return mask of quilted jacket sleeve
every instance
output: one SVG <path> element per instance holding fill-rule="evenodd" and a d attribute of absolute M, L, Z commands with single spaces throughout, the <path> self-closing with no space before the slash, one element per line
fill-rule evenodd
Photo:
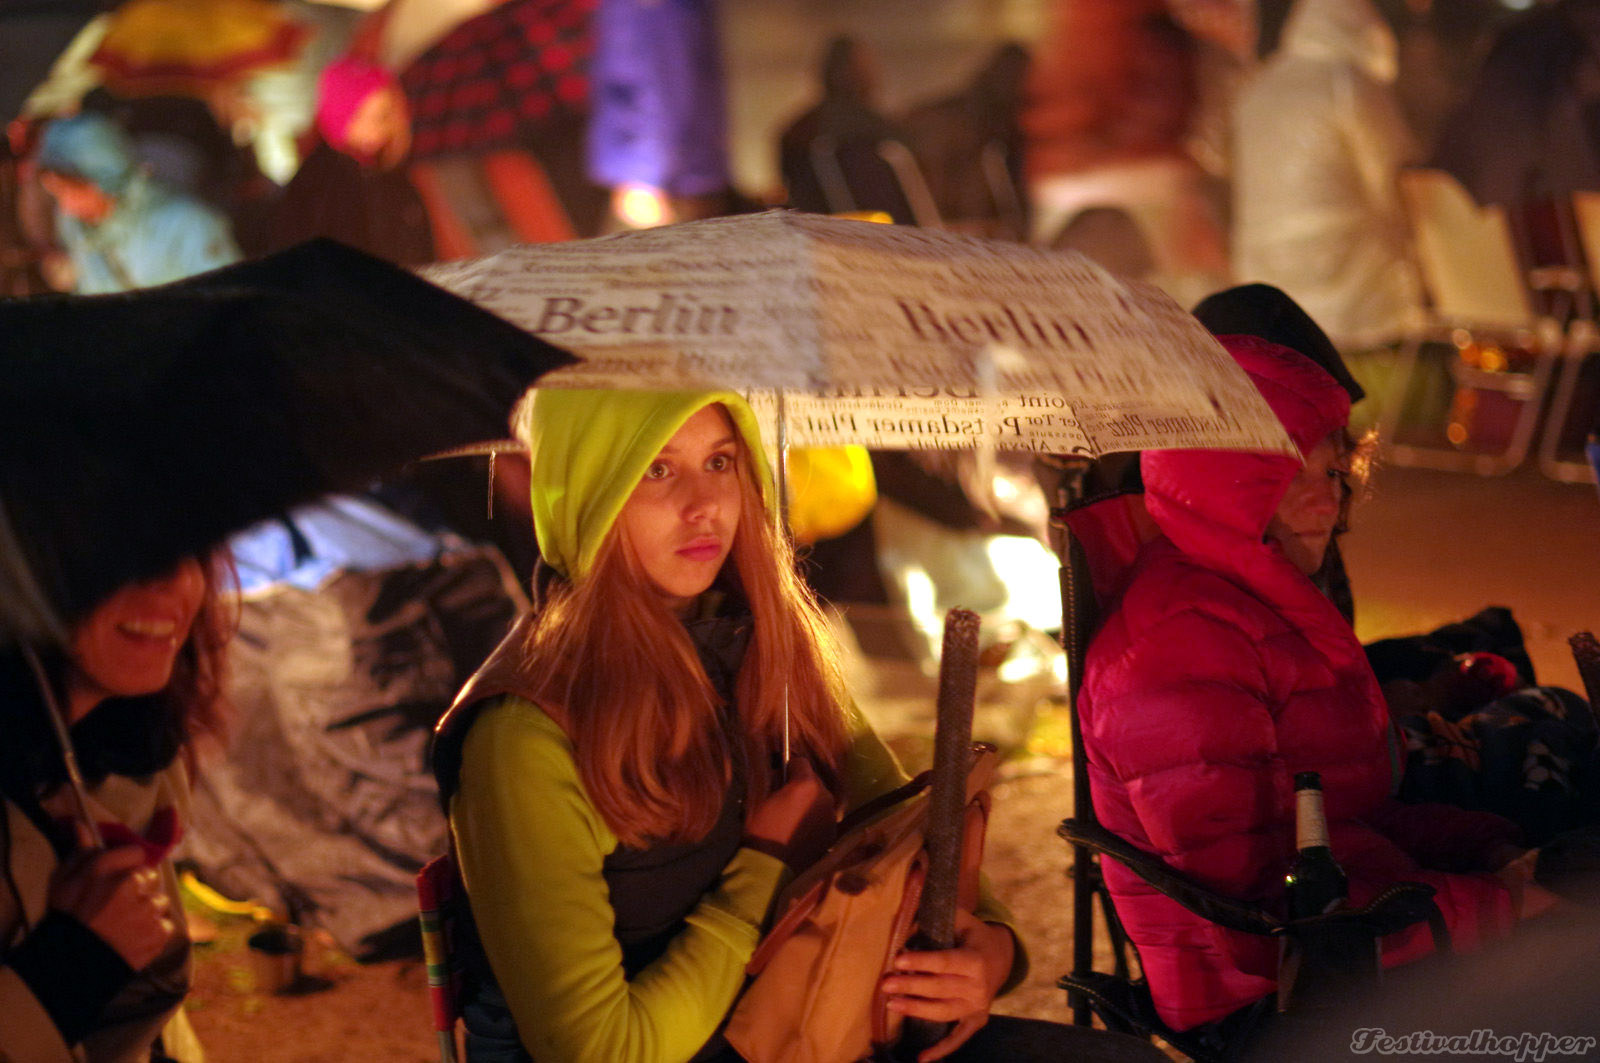
<path fill-rule="evenodd" d="M 1422 866 L 1453 871 L 1493 870 L 1489 865 L 1492 853 L 1500 846 L 1517 844 L 1520 836 L 1520 829 L 1511 821 L 1489 812 L 1473 811 L 1437 803 L 1409 804 L 1390 799 L 1366 818 L 1366 823 L 1390 840 Z"/>
<path fill-rule="evenodd" d="M 1094 770 L 1107 772 L 1125 787 L 1134 824 L 1117 823 L 1119 809 L 1101 809 L 1108 826 L 1150 848 L 1172 866 L 1220 892 L 1245 900 L 1269 897 L 1286 842 L 1282 814 L 1288 781 L 1279 753 L 1269 680 L 1252 639 L 1234 623 L 1206 611 L 1191 609 L 1169 615 L 1135 633 L 1115 659 L 1096 661 L 1084 724 Z"/>
<path fill-rule="evenodd" d="M 1173 613 L 1143 627 L 1115 661 L 1101 661 L 1085 724 L 1100 770 L 1108 771 L 1125 787 L 1133 824 L 1117 824 L 1115 808 L 1101 810 L 1107 825 L 1158 853 L 1168 864 L 1227 896 L 1276 907 L 1282 900 L 1282 881 L 1292 850 L 1292 770 L 1286 762 L 1276 713 L 1288 694 L 1285 677 L 1267 663 L 1257 643 L 1262 636 L 1202 607 Z M 1471 948 L 1482 938 L 1504 932 L 1511 922 L 1509 895 L 1491 876 L 1428 871 L 1385 834 L 1365 823 L 1346 818 L 1329 823 L 1334 848 L 1349 877 L 1352 903 L 1362 903 L 1390 883 L 1401 880 L 1423 881 L 1438 889 L 1437 900 L 1459 948 Z M 1275 951 L 1266 940 L 1217 929 L 1215 941 L 1244 970 L 1270 977 L 1275 967 Z M 1430 949 L 1427 928 L 1420 926 L 1385 941 L 1386 962 L 1405 962 Z M 1411 834 L 1427 833 L 1423 824 L 1411 823 Z"/>

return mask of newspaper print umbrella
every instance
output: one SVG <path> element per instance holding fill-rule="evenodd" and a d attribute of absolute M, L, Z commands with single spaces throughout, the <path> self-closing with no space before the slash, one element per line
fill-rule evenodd
<path fill-rule="evenodd" d="M 563 113 L 577 113 L 587 105 L 587 65 L 591 49 L 589 24 L 595 0 L 508 0 L 460 24 L 402 69 L 400 79 L 412 108 L 413 156 L 424 159 L 446 153 L 489 150 L 513 144 L 525 129 Z"/>
<path fill-rule="evenodd" d="M 514 247 L 480 259 L 426 267 L 423 275 L 585 360 L 544 377 L 540 386 L 638 388 L 733 387 L 749 392 L 758 409 L 775 410 L 781 397 L 786 444 L 808 446 L 859 444 L 879 449 L 992 448 L 1085 455 L 1168 447 L 1211 447 L 1294 453 L 1292 443 L 1244 373 L 1199 322 L 1154 287 L 1119 280 L 1081 256 L 935 231 L 773 211 L 687 223 L 584 241 Z"/>

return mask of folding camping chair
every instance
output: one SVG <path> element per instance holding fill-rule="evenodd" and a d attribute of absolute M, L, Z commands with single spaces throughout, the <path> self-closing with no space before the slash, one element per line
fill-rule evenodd
<path fill-rule="evenodd" d="M 1412 169 L 1401 172 L 1398 184 L 1423 282 L 1430 303 L 1427 322 L 1405 336 L 1379 422 L 1380 433 L 1389 445 L 1389 460 L 1397 464 L 1497 475 L 1511 471 L 1527 457 L 1553 371 L 1566 343 L 1560 321 L 1536 308 L 1504 210 L 1497 207 L 1479 208 L 1450 174 L 1434 169 Z M 1400 442 L 1397 435 L 1425 343 L 1451 342 L 1458 351 L 1503 346 L 1530 352 L 1533 364 L 1525 371 L 1466 365 L 1459 357 L 1451 360 L 1451 375 L 1458 395 L 1470 392 L 1485 400 L 1516 403 L 1517 409 L 1504 445 L 1498 454 Z"/>
<path fill-rule="evenodd" d="M 1015 174 L 1012 152 L 1004 140 L 995 139 L 986 143 L 980 154 L 980 168 L 996 213 L 995 230 L 992 236 L 1025 242 L 1028 232 L 1026 197 Z"/>
<path fill-rule="evenodd" d="M 1061 823 L 1057 834 L 1071 845 L 1073 968 L 1057 982 L 1067 992 L 1075 1025 L 1088 1026 L 1096 1017 L 1108 1029 L 1163 1040 L 1200 1063 L 1235 1060 L 1277 1001 L 1270 996 L 1217 1022 L 1184 1031 L 1172 1030 L 1159 1018 L 1146 980 L 1133 972 L 1137 951 L 1120 923 L 1099 863 L 1108 856 L 1184 907 L 1225 928 L 1268 937 L 1294 936 L 1306 923 L 1293 923 L 1263 908 L 1217 894 L 1100 826 L 1094 812 L 1078 710 L 1083 665 L 1091 636 L 1099 621 L 1099 597 L 1108 588 L 1107 569 L 1130 561 L 1149 525 L 1143 523 L 1135 456 L 1119 455 L 1098 461 L 1060 457 L 1046 459 L 1061 472 L 1051 516 L 1052 538 L 1061 561 L 1062 639 L 1067 658 L 1075 815 Z M 1434 889 L 1426 884 L 1401 882 L 1389 887 L 1362 908 L 1342 910 L 1317 919 L 1350 923 L 1375 938 L 1426 920 L 1432 925 L 1437 949 L 1448 949 L 1448 931 L 1433 900 Z M 1098 904 L 1110 940 L 1113 968 L 1109 973 L 1094 968 L 1095 908 Z"/>
<path fill-rule="evenodd" d="M 441 1063 L 456 1063 L 459 1057 L 456 1031 L 459 1015 L 460 972 L 452 961 L 451 936 L 452 931 L 450 910 L 457 892 L 459 882 L 453 854 L 448 852 L 429 861 L 418 874 L 416 880 L 421 930 L 428 987 Z"/>
<path fill-rule="evenodd" d="M 887 139 L 872 143 L 861 141 L 840 141 L 831 137 L 817 137 L 810 145 L 808 153 L 813 173 L 823 194 L 828 214 L 852 214 L 864 211 L 881 211 L 890 215 L 897 223 L 929 228 L 943 228 L 942 220 L 918 163 L 909 148 L 899 140 Z"/>
<path fill-rule="evenodd" d="M 1559 451 L 1577 400 L 1582 373 L 1589 356 L 1600 351 L 1600 325 L 1595 316 L 1596 307 L 1592 285 L 1600 275 L 1600 192 L 1578 192 L 1573 195 L 1570 212 L 1561 209 L 1562 241 L 1568 248 L 1578 295 L 1567 329 L 1560 370 L 1551 399 L 1540 444 L 1539 465 L 1546 476 L 1565 482 L 1595 482 L 1595 470 L 1587 461 L 1561 458 Z"/>

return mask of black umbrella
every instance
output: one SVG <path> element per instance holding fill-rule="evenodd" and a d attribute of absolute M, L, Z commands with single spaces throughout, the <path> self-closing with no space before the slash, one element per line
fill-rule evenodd
<path fill-rule="evenodd" d="M 113 295 L 0 300 L 0 645 L 19 642 L 47 704 L 85 828 L 99 844 L 65 721 L 34 647 L 63 640 L 69 623 L 119 586 L 163 572 L 182 557 L 203 553 L 234 531 L 324 492 L 352 489 L 423 454 L 501 434 L 513 401 L 541 374 L 575 358 L 400 268 L 325 239 L 163 287 Z"/>
<path fill-rule="evenodd" d="M 202 553 L 234 531 L 324 492 L 353 489 L 424 454 L 503 433 L 508 410 L 540 373 L 575 360 L 570 355 L 405 271 L 330 241 L 318 241 L 156 289 L 104 296 L 47 296 L 0 301 L 0 593 L 0 643 L 54 633 L 122 584 L 161 573 L 182 557 Z"/>

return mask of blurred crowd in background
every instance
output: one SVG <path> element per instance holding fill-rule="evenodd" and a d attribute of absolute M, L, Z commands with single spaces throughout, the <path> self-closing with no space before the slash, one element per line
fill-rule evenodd
<path fill-rule="evenodd" d="M 153 285 L 324 235 L 405 266 L 484 255 L 514 243 L 563 240 L 781 205 L 828 214 L 872 212 L 897 222 L 1080 251 L 1117 274 L 1157 283 L 1185 307 L 1235 283 L 1269 282 L 1299 302 L 1367 376 L 1360 355 L 1431 337 L 1446 300 L 1424 277 L 1401 174 L 1427 166 L 1459 185 L 1462 204 L 1506 211 L 1521 267 L 1551 267 L 1565 304 L 1528 311 L 1591 319 L 1592 300 L 1571 194 L 1600 190 L 1600 2 L 1590 0 L 943 0 L 917 15 L 891 4 L 748 4 L 740 0 L 266 0 L 8 0 L 0 9 L 0 293 L 101 292 Z M 1519 435 L 1496 381 L 1439 399 L 1456 446 Z M 1539 353 L 1463 346 L 1469 368 L 1527 368 Z M 1467 280 L 1494 286 L 1481 262 Z"/>
<path fill-rule="evenodd" d="M 324 234 L 408 265 L 485 253 L 514 242 L 561 239 L 782 204 L 823 212 L 884 211 L 898 221 L 1082 249 L 1115 270 L 1157 281 L 1186 305 L 1236 280 L 1278 283 L 1343 342 L 1392 338 L 1422 298 L 1408 264 L 1393 176 L 1436 155 L 1477 195 L 1531 197 L 1551 191 L 1476 174 L 1502 156 L 1536 168 L 1545 98 L 1565 98 L 1580 129 L 1587 92 L 1600 90 L 1600 56 L 1583 30 L 1594 5 L 1568 0 L 1523 11 L 1493 0 L 1058 0 L 1033 7 L 1028 40 L 976 42 L 944 92 L 889 110 L 898 66 L 869 31 L 826 37 L 827 11 L 807 15 L 816 35 L 785 50 L 815 71 L 811 98 L 767 131 L 773 186 L 745 187 L 730 165 L 730 97 L 747 87 L 728 77 L 726 14 L 713 0 L 393 0 L 369 10 L 307 0 L 132 0 L 119 4 L 14 0 L 0 6 L 0 108 L 10 125 L 0 177 L 0 291 L 105 290 L 150 284 Z M 1483 63 L 1498 34 L 1542 21 L 1565 45 L 1523 69 L 1549 83 L 1495 96 L 1499 111 L 1473 103 L 1473 78 L 1516 68 L 1515 61 Z M 1595 151 L 1562 140 L 1566 183 L 1600 180 Z M 137 218 L 156 214 L 166 236 L 154 247 Z"/>

